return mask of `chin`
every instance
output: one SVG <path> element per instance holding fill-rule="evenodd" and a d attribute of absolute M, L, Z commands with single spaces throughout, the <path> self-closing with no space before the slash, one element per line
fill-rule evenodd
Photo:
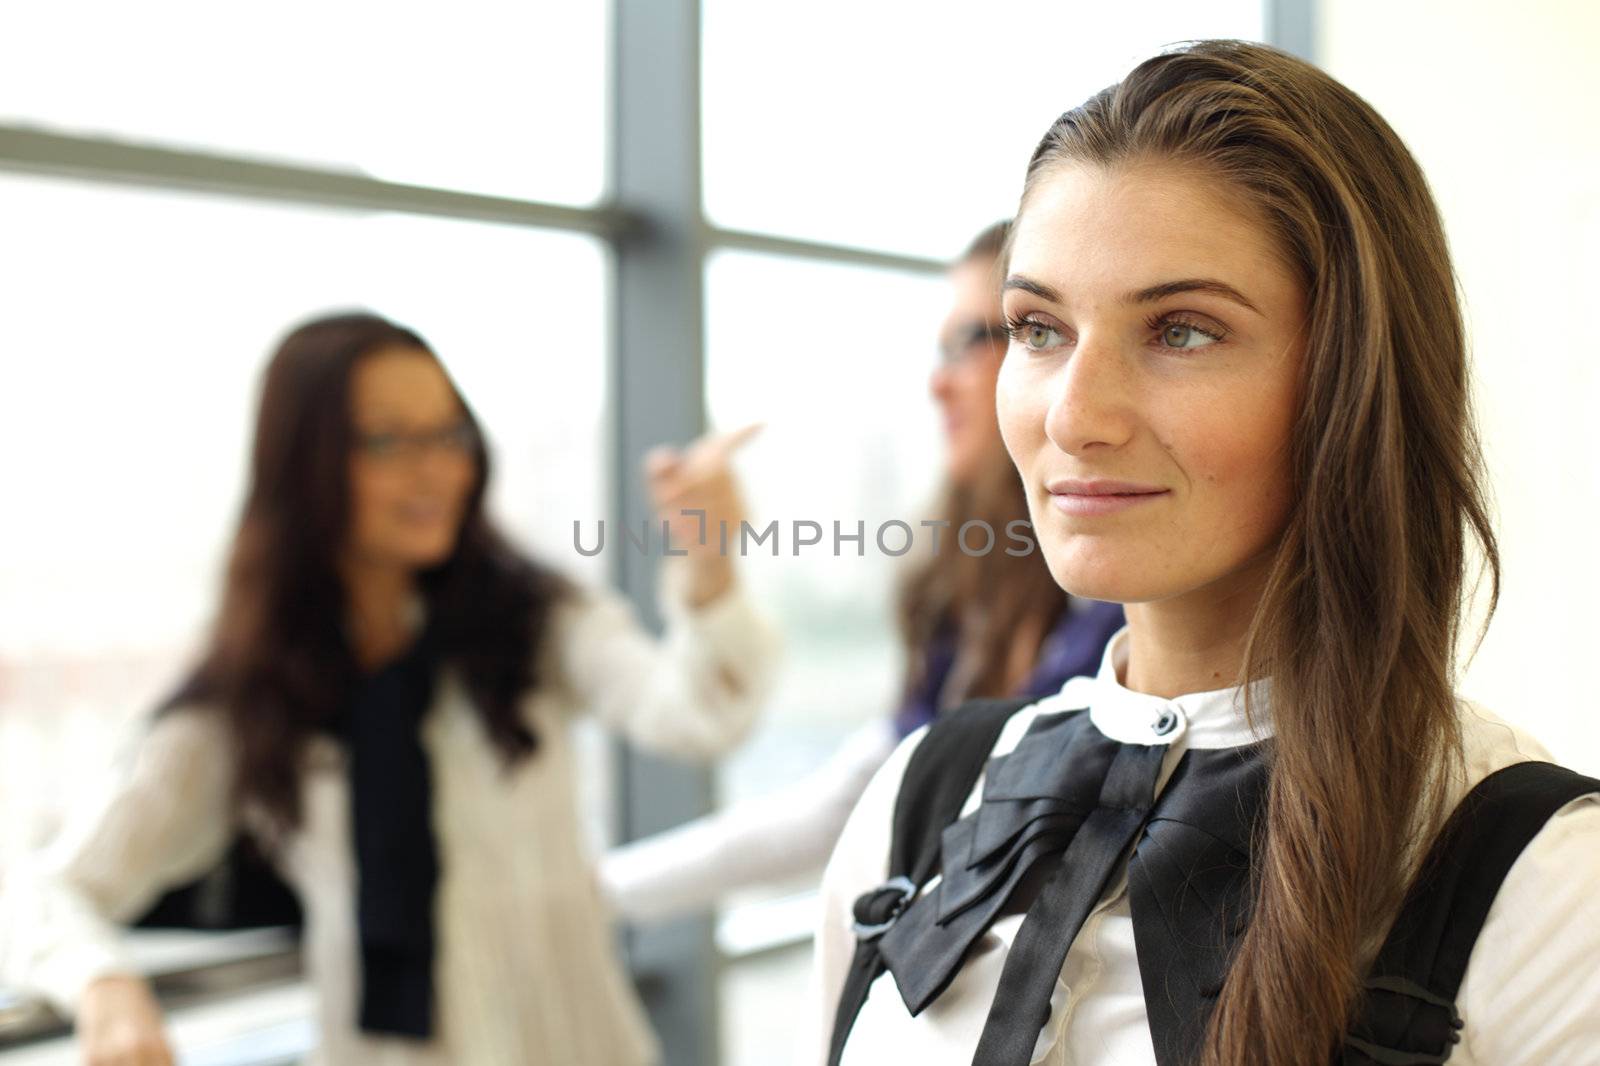
<path fill-rule="evenodd" d="M 411 567 L 419 570 L 432 568 L 442 564 L 450 558 L 456 546 L 454 535 L 412 539 L 400 553 Z"/>
<path fill-rule="evenodd" d="M 1090 536 L 1074 536 L 1063 543 L 1041 544 L 1051 575 L 1059 586 L 1071 595 L 1086 599 L 1127 604 L 1164 598 L 1167 593 L 1158 576 L 1159 564 L 1142 553 L 1128 551 Z"/>

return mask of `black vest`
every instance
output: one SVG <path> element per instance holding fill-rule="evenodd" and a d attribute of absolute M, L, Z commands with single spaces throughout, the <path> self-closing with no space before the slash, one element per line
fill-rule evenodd
<path fill-rule="evenodd" d="M 1267 761 L 1259 745 L 1238 749 L 1186 752 L 1140 828 L 1129 867 L 1130 906 L 1157 1066 L 1184 1066 L 1195 1061 L 1214 1004 L 1249 916 L 1249 838 L 1267 779 Z M 1557 810 L 1579 796 L 1600 791 L 1600 782 L 1547 763 L 1521 763 L 1491 774 L 1466 796 L 1440 832 L 1376 961 L 1335 1066 L 1423 1066 L 1447 1061 L 1463 1024 L 1454 1003 L 1470 954 L 1500 883 L 1523 849 Z M 1006 721 L 1031 699 L 973 701 L 936 719 L 907 765 L 896 803 L 889 866 L 892 880 L 855 901 L 857 945 L 837 1009 L 828 1064 L 838 1066 L 852 1026 L 873 981 L 887 969 L 883 937 L 903 958 L 907 932 L 938 937 L 926 897 L 905 927 L 895 928 L 920 890 L 941 868 L 941 849 L 966 840 L 951 830 Z M 990 1033 L 998 1015 L 992 1013 L 973 1066 L 1025 1065 L 1038 1031 Z M 1090 762 L 1105 756 L 1085 712 L 1059 717 L 1057 751 Z M 917 1013 L 945 987 L 923 975 L 895 973 L 909 1010 Z"/>

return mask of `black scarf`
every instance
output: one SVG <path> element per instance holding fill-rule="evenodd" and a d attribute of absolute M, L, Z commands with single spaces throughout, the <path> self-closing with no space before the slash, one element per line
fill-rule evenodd
<path fill-rule="evenodd" d="M 405 654 L 354 682 L 340 725 L 348 752 L 353 844 L 358 874 L 357 903 L 362 979 L 359 1024 L 362 1031 L 426 1039 L 433 1031 L 435 935 L 434 901 L 440 870 L 432 819 L 431 775 L 421 733 L 423 719 L 432 702 L 438 665 L 437 635 L 429 624 Z"/>

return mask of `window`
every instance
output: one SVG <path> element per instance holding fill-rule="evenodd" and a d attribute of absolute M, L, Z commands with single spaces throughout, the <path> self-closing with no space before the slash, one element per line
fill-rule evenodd
<path fill-rule="evenodd" d="M 0 121 L 186 149 L 364 173 L 384 180 L 567 203 L 593 203 L 603 195 L 608 96 L 609 3 L 535 4 L 464 0 L 449 7 L 354 0 L 333 4 L 288 0 L 268 5 L 226 5 L 190 0 L 121 5 L 65 0 L 61 3 L 9 5 L 0 18 Z"/>
<path fill-rule="evenodd" d="M 1067 4 L 1054 0 L 1012 0 L 984 5 L 826 0 L 804 5 L 749 4 L 733 0 L 705 0 L 703 7 L 703 96 L 706 208 L 711 221 L 722 227 L 941 258 L 953 255 L 983 226 L 1014 211 L 1025 166 L 1038 139 L 1056 116 L 1119 78 L 1138 60 L 1173 42 L 1199 37 L 1261 38 L 1261 0 L 1223 0 L 1202 5 L 1176 0 L 1130 6 Z"/>
<path fill-rule="evenodd" d="M 775 705 L 767 707 L 758 737 L 728 760 L 722 777 L 724 802 L 770 789 L 775 780 L 793 779 L 823 761 L 844 731 L 888 707 L 899 680 L 900 650 L 894 631 L 891 597 L 899 560 L 879 550 L 874 537 L 882 523 L 895 518 L 916 525 L 936 483 L 942 451 L 927 382 L 935 360 L 933 339 L 945 292 L 939 277 L 740 252 L 720 252 L 707 265 L 707 390 L 712 422 L 723 429 L 762 420 L 765 429 L 750 445 L 742 467 L 760 474 L 743 478 L 752 527 L 778 521 L 778 558 L 763 544 L 739 561 L 760 601 L 783 621 L 786 632 L 786 669 Z M 817 522 L 821 543 L 795 548 L 795 522 Z M 834 541 L 836 521 L 845 537 L 864 529 L 864 541 Z M 899 551 L 899 533 L 887 542 Z"/>
<path fill-rule="evenodd" d="M 260 373 L 275 342 L 295 321 L 335 308 L 367 307 L 415 327 L 434 345 L 485 424 L 497 464 L 490 506 L 519 541 L 590 581 L 604 579 L 595 564 L 571 551 L 570 515 L 599 515 L 605 505 L 605 252 L 592 237 L 386 213 L 334 211 L 0 176 L 0 231 L 7 233 L 7 255 L 0 257 L 0 288 L 13 295 L 2 331 L 10 377 L 0 396 L 0 447 L 9 457 L 0 480 L 10 514 L 0 566 L 0 638 L 8 684 L 0 696 L 0 717 L 78 740 L 48 747 L 64 761 L 32 760 L 41 788 L 65 797 L 74 783 L 68 767 L 96 768 L 88 747 L 111 734 L 70 720 L 142 715 L 174 683 L 215 608 L 218 577 L 240 502 Z"/>

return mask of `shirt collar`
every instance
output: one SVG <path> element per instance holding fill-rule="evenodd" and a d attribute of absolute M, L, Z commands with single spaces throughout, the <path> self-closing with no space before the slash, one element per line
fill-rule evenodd
<path fill-rule="evenodd" d="M 1235 747 L 1267 739 L 1272 735 L 1267 682 L 1255 681 L 1249 688 L 1257 722 L 1254 727 L 1245 719 L 1243 686 L 1181 695 L 1171 699 L 1130 690 L 1119 679 L 1127 664 L 1129 632 L 1125 626 L 1108 643 L 1097 675 L 1071 678 L 1058 693 L 1040 702 L 1039 713 L 1088 708 L 1094 725 L 1106 736 L 1119 742 L 1149 745 L 1170 745 L 1182 740 L 1187 748 L 1212 749 Z"/>

